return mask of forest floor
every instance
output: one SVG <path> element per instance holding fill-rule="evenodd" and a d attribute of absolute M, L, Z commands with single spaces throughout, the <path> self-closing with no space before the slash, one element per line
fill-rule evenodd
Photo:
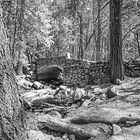
<path fill-rule="evenodd" d="M 18 84 L 20 88 L 20 94 L 23 104 L 23 106 L 27 113 L 33 117 L 28 118 L 30 123 L 28 127 L 28 136 L 30 140 L 140 140 L 140 78 L 130 78 L 126 77 L 124 81 L 123 81 L 118 85 L 105 84 L 94 86 L 88 86 L 84 88 L 69 88 L 65 86 L 56 87 L 49 85 L 45 83 L 38 85 L 33 82 L 35 81 L 26 80 L 25 76 L 19 77 L 18 75 L 17 78 Z"/>

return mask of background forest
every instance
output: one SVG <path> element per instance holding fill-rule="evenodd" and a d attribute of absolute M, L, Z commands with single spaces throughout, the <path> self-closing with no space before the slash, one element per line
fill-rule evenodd
<path fill-rule="evenodd" d="M 109 1 L 107 0 L 42 0 L 13 0 L 11 1 L 2 1 L 2 7 L 4 12 L 5 24 L 7 28 L 7 33 L 10 40 L 11 48 L 10 48 L 13 59 L 14 64 L 17 74 L 20 73 L 18 69 L 22 63 L 25 65 L 35 60 L 37 58 L 44 57 L 65 56 L 68 52 L 71 58 L 75 58 L 86 59 L 92 61 L 108 61 L 109 57 Z M 122 4 L 122 24 L 123 56 L 123 60 L 130 60 L 138 56 L 140 52 L 140 0 L 124 0 Z"/>

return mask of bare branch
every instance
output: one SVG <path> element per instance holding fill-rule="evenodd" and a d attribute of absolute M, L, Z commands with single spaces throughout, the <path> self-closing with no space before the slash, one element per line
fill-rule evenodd
<path fill-rule="evenodd" d="M 124 40 L 130 32 L 136 28 L 136 27 L 140 26 L 140 23 L 136 25 L 127 32 L 124 36 L 122 40 L 123 42 Z"/>
<path fill-rule="evenodd" d="M 110 2 L 107 2 L 100 10 L 100 12 L 107 6 Z M 99 14 L 94 21 L 94 24 L 96 22 L 99 16 Z"/>
<path fill-rule="evenodd" d="M 95 30 L 95 28 L 94 28 L 92 33 L 89 38 L 85 46 L 86 49 L 89 44 L 94 34 Z M 107 6 L 110 2 L 107 2 L 100 10 L 100 12 Z M 99 14 L 94 21 L 94 24 L 96 22 L 99 16 Z"/>

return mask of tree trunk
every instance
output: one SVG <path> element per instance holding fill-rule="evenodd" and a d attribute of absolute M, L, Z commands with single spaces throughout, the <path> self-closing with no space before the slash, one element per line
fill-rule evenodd
<path fill-rule="evenodd" d="M 80 12 L 78 16 L 79 18 L 79 30 L 80 34 L 79 45 L 78 57 L 79 59 L 83 59 L 84 55 L 83 46 L 83 26 L 82 15 Z"/>
<path fill-rule="evenodd" d="M 0 43 L 1 41 L 0 46 L 0 139 L 3 140 L 23 140 L 27 138 L 24 136 L 23 136 L 21 119 L 22 115 L 20 114 L 21 112 L 19 98 L 17 90 L 17 86 L 15 78 L 13 71 L 12 62 L 10 57 L 10 53 L 9 46 L 8 47 L 9 42 L 7 38 L 7 36 L 5 32 L 5 27 L 4 27 L 2 11 L 1 4 L 0 7 Z"/>
<path fill-rule="evenodd" d="M 97 39 L 96 52 L 96 61 L 100 61 L 101 59 L 101 47 L 100 49 L 101 41 L 101 21 L 100 12 L 101 4 L 100 0 L 98 0 L 98 35 Z"/>
<path fill-rule="evenodd" d="M 123 73 L 122 56 L 122 39 L 121 22 L 121 4 L 122 0 L 110 0 L 110 55 L 111 71 L 112 69 L 111 74 L 111 82 L 115 84 L 116 84 L 116 80 L 118 79 L 123 80 L 124 76 L 123 78 Z"/>
<path fill-rule="evenodd" d="M 3 16 L 6 28 L 7 28 L 7 36 L 9 40 L 10 46 L 10 51 L 12 58 L 14 66 L 15 67 L 16 67 L 18 60 L 17 56 L 19 51 L 21 51 L 21 47 L 22 48 L 20 41 L 21 42 L 23 38 L 22 39 L 23 31 L 23 20 L 24 12 L 25 0 L 11 0 L 7 1 L 1 0 L 3 1 L 2 4 L 3 14 L 4 12 Z M 17 47 L 18 49 L 18 50 L 16 49 Z"/>
<path fill-rule="evenodd" d="M 140 48 L 139 37 L 139 33 L 136 33 L 135 36 L 138 48 L 139 54 L 140 56 Z"/>
<path fill-rule="evenodd" d="M 92 15 L 93 15 L 93 29 L 92 29 L 93 30 L 93 37 L 94 37 L 93 40 L 94 43 L 93 43 L 93 53 L 92 53 L 92 59 L 93 61 L 96 61 L 96 44 L 98 44 L 96 43 L 96 33 L 94 29 L 95 28 L 95 1 L 94 0 L 92 2 L 93 3 Z M 95 44 L 95 45 L 94 45 Z"/>

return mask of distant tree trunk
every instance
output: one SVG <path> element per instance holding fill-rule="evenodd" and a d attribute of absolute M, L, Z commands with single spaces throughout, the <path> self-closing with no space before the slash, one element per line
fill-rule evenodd
<path fill-rule="evenodd" d="M 0 5 L 0 139 L 3 140 L 24 140 L 26 139 L 25 134 L 23 137 L 23 127 L 21 121 L 22 114 L 20 114 L 21 112 L 21 106 L 19 100 L 18 92 L 17 90 L 17 86 L 15 78 L 13 71 L 13 67 L 10 55 L 9 45 L 9 41 L 5 32 L 5 29 L 3 19 L 1 4 Z"/>
<path fill-rule="evenodd" d="M 94 21 L 95 20 L 95 0 L 92 1 L 93 4 L 93 6 L 92 6 L 93 8 L 92 8 L 92 16 L 93 16 L 93 37 L 94 37 L 94 40 L 93 41 L 94 43 L 93 43 L 93 53 L 92 53 L 92 59 L 93 61 L 96 61 L 96 44 L 98 44 L 96 43 L 96 33 L 94 29 L 95 28 L 95 21 Z M 95 44 L 95 45 L 94 45 Z"/>
<path fill-rule="evenodd" d="M 96 61 L 100 61 L 101 59 L 101 19 L 100 12 L 101 4 L 101 0 L 98 0 L 98 34 L 97 38 L 96 51 Z"/>
<path fill-rule="evenodd" d="M 13 48 L 14 48 L 13 50 L 13 55 L 12 55 L 14 60 L 16 63 L 16 70 L 15 68 L 16 74 L 21 75 L 24 73 L 22 72 L 23 64 L 21 58 L 22 49 L 23 47 L 21 43 L 19 43 L 23 41 L 22 34 L 23 36 L 23 20 L 24 14 L 25 0 L 17 0 L 17 5 L 18 15 L 16 17 L 16 23 L 14 24 L 18 24 L 14 26 L 16 27 L 15 29 L 16 35 L 16 39 L 14 38 L 15 41 L 18 42 L 18 52 L 15 48 L 16 44 L 13 44 Z M 17 54 L 17 58 L 16 55 L 14 55 L 15 54 Z"/>
<path fill-rule="evenodd" d="M 79 46 L 78 57 L 79 59 L 83 59 L 84 55 L 83 46 L 83 18 L 82 20 L 83 16 L 82 18 L 82 13 L 80 13 L 78 14 L 79 20 L 79 31 L 80 35 L 79 42 Z"/>
<path fill-rule="evenodd" d="M 115 84 L 116 84 L 116 80 L 118 79 L 123 80 L 124 77 L 123 74 L 122 55 L 122 32 L 121 28 L 122 30 L 121 23 L 121 4 L 122 0 L 110 0 L 110 55 L 111 71 L 111 82 Z"/>
<path fill-rule="evenodd" d="M 15 71 L 17 75 L 23 75 L 23 64 L 21 58 L 21 52 L 19 52 L 18 57 L 18 61 L 16 66 Z"/>
<path fill-rule="evenodd" d="M 140 48 L 139 37 L 139 33 L 136 32 L 135 35 L 136 40 L 138 48 L 139 54 L 140 56 Z"/>

